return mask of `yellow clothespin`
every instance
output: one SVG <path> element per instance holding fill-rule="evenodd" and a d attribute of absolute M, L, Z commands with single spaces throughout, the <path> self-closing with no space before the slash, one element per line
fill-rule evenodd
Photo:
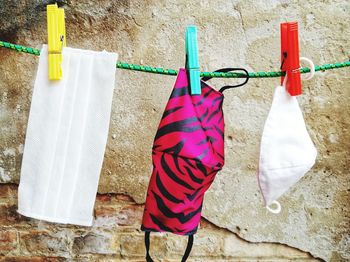
<path fill-rule="evenodd" d="M 62 76 L 62 70 L 61 66 L 62 60 L 62 49 L 66 44 L 65 22 L 64 13 L 64 8 L 58 8 L 57 4 L 47 5 L 47 22 L 48 44 L 48 54 L 49 76 L 49 80 L 60 80 Z"/>

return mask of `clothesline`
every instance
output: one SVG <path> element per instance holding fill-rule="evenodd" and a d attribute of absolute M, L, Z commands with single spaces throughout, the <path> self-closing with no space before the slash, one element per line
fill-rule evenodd
<path fill-rule="evenodd" d="M 150 73 L 168 75 L 177 75 L 179 70 L 161 68 L 141 65 L 129 63 L 121 62 L 117 62 L 116 67 L 122 69 L 132 70 Z M 33 48 L 6 42 L 0 40 L 0 47 L 2 47 L 15 50 L 19 52 L 22 52 L 39 56 L 41 50 Z M 246 78 L 246 75 L 242 73 L 236 73 L 230 72 L 226 73 L 218 72 L 201 72 L 200 75 L 202 77 L 225 78 Z M 259 72 L 249 72 L 249 78 L 262 78 L 279 77 L 284 75 L 286 73 L 279 71 L 272 71 L 268 72 L 263 71 Z M 336 69 L 350 66 L 350 61 L 344 61 L 346 62 L 330 63 L 318 66 L 315 66 L 315 71 L 323 71 L 332 69 Z M 310 72 L 310 68 L 304 67 L 299 69 L 301 73 L 306 73 Z"/>

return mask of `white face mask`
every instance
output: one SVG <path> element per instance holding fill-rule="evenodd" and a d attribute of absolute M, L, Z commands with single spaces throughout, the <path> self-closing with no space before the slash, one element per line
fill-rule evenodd
<path fill-rule="evenodd" d="M 62 69 L 63 75 L 61 81 L 48 81 L 48 56 L 47 45 L 44 45 L 41 51 L 30 111 L 21 170 L 21 176 L 18 194 L 18 212 L 26 216 L 53 222 L 91 226 L 93 219 L 93 209 L 107 140 L 115 77 L 117 54 L 113 53 L 67 48 L 63 48 Z"/>
<path fill-rule="evenodd" d="M 303 177 L 311 168 L 314 164 L 317 155 L 317 151 L 307 131 L 301 110 L 300 109 L 296 97 L 290 95 L 284 86 L 278 86 L 275 91 L 271 108 L 264 127 L 261 143 L 258 177 L 260 188 L 264 198 L 266 206 L 270 212 L 279 213 L 281 209 L 280 205 L 276 200 Z M 276 204 L 277 208 L 273 209 L 268 205 Z"/>

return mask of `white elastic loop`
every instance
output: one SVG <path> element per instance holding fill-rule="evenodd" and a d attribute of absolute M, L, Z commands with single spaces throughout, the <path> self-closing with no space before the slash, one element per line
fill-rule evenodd
<path fill-rule="evenodd" d="M 281 206 L 279 202 L 275 200 L 268 206 L 266 206 L 267 210 L 272 213 L 277 214 L 281 212 Z M 272 205 L 276 205 L 276 208 L 274 209 L 270 206 Z"/>
<path fill-rule="evenodd" d="M 315 66 L 313 62 L 309 59 L 305 57 L 300 57 L 300 61 L 303 61 L 309 64 L 310 68 L 310 72 L 309 74 L 305 74 L 301 75 L 301 79 L 304 80 L 309 80 L 313 78 L 315 74 Z"/>

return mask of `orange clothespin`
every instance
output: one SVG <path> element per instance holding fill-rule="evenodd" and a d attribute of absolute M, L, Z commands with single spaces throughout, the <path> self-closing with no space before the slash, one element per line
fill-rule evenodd
<path fill-rule="evenodd" d="M 301 84 L 300 67 L 299 49 L 298 36 L 298 22 L 287 22 L 280 24 L 281 36 L 281 70 L 286 72 L 287 79 L 286 82 L 286 88 L 292 97 L 293 96 L 300 95 L 302 92 Z M 282 85 L 285 77 L 281 77 L 281 83 Z"/>

